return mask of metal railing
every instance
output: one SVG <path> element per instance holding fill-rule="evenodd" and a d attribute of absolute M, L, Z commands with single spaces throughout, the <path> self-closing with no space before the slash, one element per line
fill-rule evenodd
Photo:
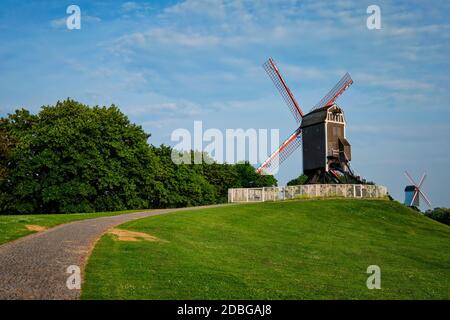
<path fill-rule="evenodd" d="M 387 188 L 383 186 L 377 185 L 349 184 L 310 184 L 308 185 L 304 185 L 280 187 L 246 188 L 234 188 L 228 190 L 228 202 L 232 203 L 241 202 L 259 202 L 306 198 L 334 197 L 355 198 L 382 198 L 388 195 Z"/>

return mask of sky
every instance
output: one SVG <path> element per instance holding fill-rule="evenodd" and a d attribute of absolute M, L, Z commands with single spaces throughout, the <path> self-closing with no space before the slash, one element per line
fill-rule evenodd
<path fill-rule="evenodd" d="M 346 0 L 324 1 L 295 0 L 261 1 L 188 0 L 182 1 L 17 1 L 3 0 L 0 9 L 0 116 L 4 116 L 22 106 L 37 113 L 42 105 L 50 105 L 69 97 L 90 105 L 116 105 L 134 122 L 140 125 L 151 135 L 148 143 L 174 145 L 170 135 L 177 129 L 185 128 L 193 132 L 194 121 L 202 121 L 204 129 L 215 128 L 222 130 L 236 128 L 279 129 L 281 141 L 296 129 L 296 122 L 261 66 L 269 57 L 273 57 L 291 90 L 304 111 L 309 111 L 348 70 L 355 83 L 336 101 L 344 109 L 347 122 L 347 138 L 352 145 L 352 167 L 360 176 L 385 186 L 397 200 L 403 201 L 403 190 L 408 181 L 403 174 L 406 169 L 418 180 L 425 171 L 428 176 L 423 187 L 434 206 L 450 207 L 450 44 L 450 1 L 350 1 Z M 302 172 L 301 152 L 297 150 L 281 167 L 276 177 L 282 186 Z M 67 7 L 74 4 L 81 8 L 81 30 L 69 30 L 66 25 Z M 381 29 L 367 29 L 368 5 L 378 5 L 381 11 Z"/>

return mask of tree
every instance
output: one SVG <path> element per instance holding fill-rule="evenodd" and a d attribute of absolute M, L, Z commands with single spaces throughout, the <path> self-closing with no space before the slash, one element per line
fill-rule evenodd
<path fill-rule="evenodd" d="M 8 168 L 12 151 L 12 139 L 7 130 L 0 123 L 0 181 L 2 181 L 6 179 L 7 178 Z"/>
<path fill-rule="evenodd" d="M 206 177 L 202 175 L 200 169 L 196 167 L 201 165 L 183 164 L 175 164 L 172 160 L 171 156 L 172 152 L 172 148 L 167 146 L 161 145 L 159 148 L 151 146 L 157 162 L 157 169 L 154 173 L 154 193 L 152 196 L 152 205 L 159 208 L 166 207 L 182 207 L 217 203 L 217 191 L 213 185 L 209 183 Z"/>
<path fill-rule="evenodd" d="M 425 216 L 450 226 L 450 208 L 441 208 L 437 207 L 432 210 L 428 210 L 425 212 Z"/>
<path fill-rule="evenodd" d="M 25 109 L 15 110 L 15 113 L 10 115 L 8 119 L 0 118 L 0 181 L 5 180 L 12 164 L 11 159 L 14 149 L 18 140 L 20 139 L 21 135 L 32 127 L 36 121 L 37 117 L 32 115 Z"/>
<path fill-rule="evenodd" d="M 20 213 L 43 212 L 50 213 L 73 212 L 85 212 L 148 207 L 151 188 L 153 160 L 151 151 L 147 143 L 148 135 L 138 126 L 130 123 L 126 116 L 115 106 L 91 108 L 69 99 L 52 106 L 44 106 L 37 116 L 31 116 L 28 111 L 19 111 L 2 120 L 2 127 L 18 140 L 10 159 L 12 169 L 8 175 L 8 179 L 0 184 L 2 211 Z"/>
<path fill-rule="evenodd" d="M 243 163 L 238 163 L 234 165 L 238 179 L 238 187 L 248 188 L 257 187 L 269 187 L 277 185 L 277 180 L 271 175 L 263 175 L 256 172 L 254 167 L 248 162 L 241 162 Z"/>
<path fill-rule="evenodd" d="M 219 164 L 214 162 L 210 164 L 204 163 L 201 165 L 195 165 L 202 175 L 206 178 L 209 183 L 215 187 L 217 202 L 227 202 L 228 194 L 228 189 L 231 188 L 240 187 L 239 177 L 237 172 L 234 166 L 230 164 Z"/>
<path fill-rule="evenodd" d="M 306 175 L 303 174 L 298 177 L 292 180 L 287 183 L 288 186 L 302 185 L 305 184 L 308 178 Z"/>
<path fill-rule="evenodd" d="M 248 162 L 236 164 L 217 164 L 204 153 L 203 158 L 209 160 L 200 164 L 175 164 L 172 160 L 172 148 L 165 146 L 156 147 L 149 145 L 147 141 L 150 135 L 145 133 L 140 126 L 131 123 L 125 115 L 116 107 L 90 107 L 69 99 L 52 106 L 44 106 L 37 115 L 32 115 L 29 111 L 22 109 L 0 120 L 0 213 L 54 213 L 108 211 L 138 208 L 148 208 L 181 207 L 226 202 L 228 189 L 235 187 L 253 187 L 274 186 L 277 182 L 273 176 L 258 175 Z M 192 159 L 199 154 L 190 150 L 189 155 Z"/>

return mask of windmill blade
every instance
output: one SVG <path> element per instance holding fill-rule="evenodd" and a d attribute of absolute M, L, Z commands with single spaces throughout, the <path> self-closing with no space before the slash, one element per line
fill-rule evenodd
<path fill-rule="evenodd" d="M 303 116 L 303 113 L 290 90 L 287 85 L 280 73 L 273 59 L 269 58 L 263 65 L 263 67 L 267 73 L 282 96 L 288 106 L 298 124 L 300 123 Z"/>
<path fill-rule="evenodd" d="M 419 189 L 418 189 L 420 194 L 425 201 L 427 203 L 430 208 L 432 208 L 431 202 L 430 202 L 428 198 L 425 194 L 424 192 L 423 192 Z"/>
<path fill-rule="evenodd" d="M 354 82 L 350 76 L 349 73 L 346 73 L 334 87 L 313 107 L 311 111 L 330 105 Z"/>
<path fill-rule="evenodd" d="M 410 175 L 406 170 L 405 172 L 404 172 L 406 176 L 415 187 L 417 188 L 418 186 Z"/>
<path fill-rule="evenodd" d="M 415 201 L 415 200 L 419 193 L 419 189 L 416 188 L 414 192 L 413 198 L 412 199 L 410 205 L 412 207 Z"/>
<path fill-rule="evenodd" d="M 423 175 L 420 180 L 417 187 L 420 189 L 420 188 L 425 180 L 426 176 L 426 174 L 423 174 Z"/>
<path fill-rule="evenodd" d="M 284 141 L 276 151 L 272 153 L 272 154 L 256 171 L 257 173 L 268 174 L 272 173 L 278 168 L 280 164 L 290 156 L 297 148 L 301 146 L 302 139 L 301 138 L 301 130 L 299 127 L 289 138 Z"/>

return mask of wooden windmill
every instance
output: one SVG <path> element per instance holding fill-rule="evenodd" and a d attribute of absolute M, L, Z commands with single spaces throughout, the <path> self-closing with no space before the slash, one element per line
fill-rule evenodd
<path fill-rule="evenodd" d="M 351 146 L 346 139 L 346 123 L 343 110 L 335 103 L 336 99 L 354 82 L 347 72 L 341 79 L 308 113 L 304 114 L 287 85 L 273 59 L 271 57 L 262 65 L 285 101 L 299 126 L 263 164 L 258 168 L 256 172 L 269 174 L 273 173 L 275 169 L 299 147 L 303 145 L 303 173 L 309 177 L 306 183 L 361 183 L 360 179 L 354 175 L 350 168 L 351 152 Z"/>
<path fill-rule="evenodd" d="M 430 202 L 428 198 L 425 194 L 421 189 L 426 177 L 426 174 L 423 174 L 418 184 L 414 181 L 410 174 L 406 171 L 405 170 L 405 174 L 412 184 L 405 187 L 405 200 L 404 204 L 407 206 L 415 208 L 419 208 L 420 206 L 420 197 L 422 197 L 429 207 L 432 208 L 431 202 Z"/>

